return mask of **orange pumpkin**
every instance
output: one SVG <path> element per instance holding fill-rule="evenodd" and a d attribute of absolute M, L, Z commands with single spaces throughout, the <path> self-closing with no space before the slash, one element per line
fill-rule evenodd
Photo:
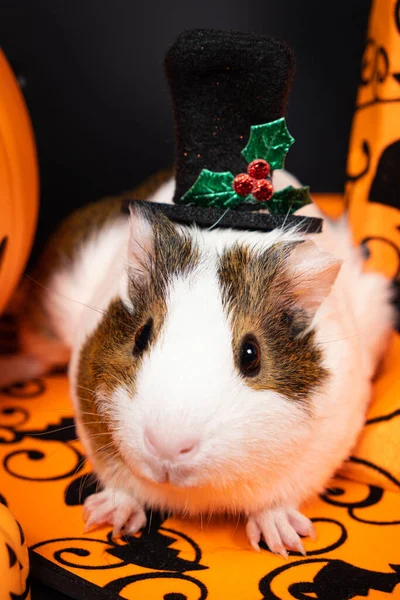
<path fill-rule="evenodd" d="M 29 556 L 22 529 L 6 506 L 0 503 L 0 578 L 1 582 L 0 591 L 0 598 L 24 599 L 29 600 L 30 598 L 28 578 L 29 568 Z"/>
<path fill-rule="evenodd" d="M 0 49 L 0 216 L 0 314 L 6 305 L 20 278 L 28 259 L 36 227 L 38 208 L 38 169 L 33 131 L 25 103 L 17 82 L 4 55 Z"/>

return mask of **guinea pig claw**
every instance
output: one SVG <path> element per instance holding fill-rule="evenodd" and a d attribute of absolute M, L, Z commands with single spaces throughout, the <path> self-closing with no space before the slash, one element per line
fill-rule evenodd
<path fill-rule="evenodd" d="M 125 528 L 127 533 L 135 533 L 146 524 L 146 516 L 142 506 L 139 505 L 133 497 L 120 490 L 116 490 L 106 489 L 96 494 L 89 496 L 84 503 L 84 508 L 83 517 L 86 523 L 85 532 L 93 528 L 108 524 L 113 526 L 112 536 L 115 537 L 121 534 L 121 531 Z"/>
<path fill-rule="evenodd" d="M 126 510 L 121 512 L 120 514 L 116 515 L 115 521 L 113 522 L 114 526 L 112 534 L 112 538 L 124 535 L 128 535 L 136 533 L 145 526 L 146 522 L 146 516 L 143 509 L 136 510 L 136 509 L 132 512 L 131 506 Z"/>
<path fill-rule="evenodd" d="M 287 549 L 295 551 L 306 557 L 306 553 L 299 535 L 307 535 L 315 533 L 311 521 L 293 509 L 277 508 L 263 511 L 250 517 L 246 527 L 247 536 L 253 548 L 259 549 L 259 542 L 261 535 L 272 552 L 286 559 L 288 558 L 288 554 Z"/>
<path fill-rule="evenodd" d="M 272 550 L 273 553 L 278 555 L 285 559 L 286 560 L 288 560 L 288 553 L 286 549 L 282 546 L 279 547 Z"/>
<path fill-rule="evenodd" d="M 89 519 L 85 522 L 84 533 L 87 533 L 99 526 L 98 523 L 97 525 L 93 519 Z"/>
<path fill-rule="evenodd" d="M 261 533 L 256 522 L 251 519 L 248 520 L 246 527 L 246 531 L 248 539 L 253 549 L 260 553 L 259 541 L 261 537 Z"/>
<path fill-rule="evenodd" d="M 306 552 L 300 539 L 299 539 L 290 545 L 290 549 L 298 552 L 304 556 L 306 556 Z"/>
<path fill-rule="evenodd" d="M 310 537 L 314 542 L 316 538 L 316 534 L 314 526 L 311 520 L 306 517 L 296 510 L 292 509 L 287 509 L 287 515 L 290 523 L 299 535 L 306 537 Z"/>
<path fill-rule="evenodd" d="M 124 526 L 123 525 L 122 533 L 126 535 L 131 535 L 137 533 L 141 529 L 145 527 L 147 519 L 145 514 L 141 511 L 133 513 L 128 519 Z"/>

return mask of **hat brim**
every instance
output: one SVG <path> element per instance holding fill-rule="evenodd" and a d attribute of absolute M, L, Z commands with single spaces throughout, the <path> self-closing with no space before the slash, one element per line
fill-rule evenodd
<path fill-rule="evenodd" d="M 278 228 L 287 228 L 296 227 L 302 233 L 314 234 L 322 232 L 322 219 L 292 215 L 278 215 L 249 211 L 243 211 L 186 205 L 179 205 L 149 202 L 148 204 L 153 210 L 162 212 L 172 221 L 186 225 L 195 225 L 201 228 L 213 229 L 217 228 L 229 228 L 239 230 L 259 231 L 268 232 Z M 142 201 L 131 199 L 124 199 L 120 210 L 125 213 L 129 213 L 129 206 Z"/>

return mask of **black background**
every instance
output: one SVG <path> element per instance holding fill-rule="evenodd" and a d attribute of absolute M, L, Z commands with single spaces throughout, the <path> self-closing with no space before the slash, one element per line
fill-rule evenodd
<path fill-rule="evenodd" d="M 341 192 L 344 184 L 346 154 L 370 4 L 368 0 L 337 0 L 333 2 L 317 0 L 203 0 L 195 2 L 180 0 L 174 2 L 121 0 L 0 0 L 0 43 L 12 65 L 25 82 L 24 90 L 36 134 L 41 176 L 41 208 L 36 250 L 60 218 L 75 208 L 102 195 L 129 189 L 159 168 L 170 164 L 173 159 L 173 128 L 167 88 L 162 69 L 164 52 L 182 29 L 197 27 L 231 28 L 265 33 L 283 38 L 294 48 L 297 59 L 297 72 L 287 115 L 288 126 L 297 141 L 288 156 L 287 167 L 315 191 Z"/>

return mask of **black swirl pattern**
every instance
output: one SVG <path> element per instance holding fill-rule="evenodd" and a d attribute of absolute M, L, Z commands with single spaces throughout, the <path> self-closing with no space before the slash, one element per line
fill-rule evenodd
<path fill-rule="evenodd" d="M 385 478 L 393 484 L 398 488 L 400 488 L 400 481 L 390 472 L 369 460 L 364 459 L 360 457 L 355 456 L 351 456 L 349 459 L 350 462 L 356 463 L 362 465 L 367 468 L 380 474 L 384 478 Z"/>
<path fill-rule="evenodd" d="M 373 590 L 392 594 L 400 581 L 400 565 L 389 565 L 390 571 L 386 573 L 359 568 L 341 560 L 319 558 L 321 559 L 307 559 L 277 568 L 260 580 L 259 587 L 263 600 L 282 600 L 282 596 L 277 596 L 272 589 L 272 584 L 281 574 L 290 569 L 301 571 L 301 566 L 313 564 L 321 566 L 312 581 L 303 581 L 301 575 L 292 575 L 297 582 L 289 585 L 285 599 L 308 600 L 312 598 L 319 600 L 349 600 L 360 596 L 365 597 Z"/>
<path fill-rule="evenodd" d="M 355 174 L 350 174 L 349 171 L 346 175 L 346 182 L 355 182 L 359 180 L 363 177 L 369 172 L 371 160 L 371 149 L 368 140 L 363 140 L 361 146 L 361 151 L 365 158 L 365 164 L 363 168 L 359 172 Z"/>
<path fill-rule="evenodd" d="M 113 581 L 107 584 L 104 588 L 107 591 L 116 594 L 120 597 L 120 593 L 124 591 L 129 586 L 137 582 L 146 580 L 149 581 L 159 579 L 169 580 L 172 579 L 176 580 L 176 585 L 183 581 L 185 582 L 189 582 L 198 588 L 199 595 L 197 595 L 196 600 L 204 600 L 207 598 L 208 594 L 206 586 L 200 581 L 190 576 L 181 573 L 180 575 L 169 573 L 153 573 L 149 574 L 141 574 L 124 577 Z M 187 600 L 187 594 L 175 593 L 163 594 L 163 598 L 154 596 L 150 596 L 156 600 Z"/>
<path fill-rule="evenodd" d="M 3 460 L 3 467 L 8 474 L 19 479 L 27 481 L 56 481 L 70 477 L 83 468 L 85 458 L 78 450 L 71 446 L 67 446 L 69 450 L 74 456 L 74 464 L 69 470 L 50 476 L 49 475 L 43 476 L 37 475 L 33 476 L 26 474 L 31 471 L 31 467 L 30 460 L 35 462 L 45 460 L 49 455 L 40 450 L 21 450 L 9 453 Z M 18 462 L 23 458 L 27 459 L 25 468 L 24 469 L 25 473 L 13 466 L 13 462 L 17 462 L 18 457 Z"/>
<path fill-rule="evenodd" d="M 366 250 L 369 255 L 369 244 L 372 242 L 378 242 L 382 246 L 386 246 L 392 249 L 395 255 L 396 255 L 396 259 L 397 263 L 395 269 L 394 276 L 395 280 L 400 278 L 400 248 L 398 247 L 390 240 L 381 236 L 367 236 L 362 239 L 361 243 Z"/>
<path fill-rule="evenodd" d="M 18 383 L 5 387 L 0 390 L 1 394 L 12 398 L 29 399 L 33 399 L 38 397 L 42 395 L 46 390 L 45 384 L 44 380 L 40 379 L 34 379 L 22 383 Z"/>
<path fill-rule="evenodd" d="M 1 239 L 0 244 L 0 269 L 1 269 L 4 259 L 5 256 L 8 243 L 8 236 L 5 236 Z"/>
<path fill-rule="evenodd" d="M 162 526 L 163 519 L 160 513 L 153 513 L 152 517 L 148 519 L 150 525 L 144 529 L 138 537 L 125 536 L 119 542 L 112 538 L 112 532 L 108 533 L 106 540 L 94 538 L 63 538 L 48 540 L 38 543 L 31 547 L 31 552 L 36 552 L 45 546 L 56 547 L 53 551 L 54 559 L 60 566 L 86 570 L 111 570 L 133 565 L 151 570 L 150 573 L 127 575 L 114 579 L 103 588 L 115 597 L 121 597 L 120 593 L 127 587 L 139 581 L 157 579 L 172 579 L 183 582 L 188 582 L 198 590 L 197 599 L 202 600 L 207 597 L 207 590 L 205 585 L 194 577 L 185 573 L 192 571 L 199 571 L 209 568 L 202 564 L 202 554 L 199 545 L 187 535 L 179 531 Z M 180 551 L 171 546 L 181 539 L 192 548 L 194 557 L 192 561 L 180 557 Z M 86 559 L 96 557 L 97 563 L 93 564 Z M 110 557 L 117 560 L 111 562 Z"/>
<path fill-rule="evenodd" d="M 398 73 L 391 73 L 390 62 L 387 50 L 374 39 L 369 38 L 366 43 L 362 60 L 360 84 L 361 87 L 370 86 L 372 89 L 372 99 L 360 103 L 355 106 L 355 112 L 364 109 L 378 103 L 393 103 L 400 102 L 400 89 L 399 96 L 392 98 L 382 98 L 379 93 L 379 86 L 385 82 L 389 76 L 392 76 L 396 82 L 400 83 L 400 78 Z"/>
<path fill-rule="evenodd" d="M 42 429 L 25 429 L 24 427 L 29 420 L 30 414 L 26 408 L 10 406 L 5 406 L 0 409 L 0 445 L 8 445 L 20 442 L 28 438 L 35 441 L 36 447 L 28 449 L 15 450 L 6 454 L 3 459 L 4 470 L 10 475 L 19 479 L 29 481 L 55 481 L 70 477 L 82 470 L 85 460 L 84 455 L 70 443 L 76 440 L 76 432 L 73 417 L 63 417 L 58 423 L 49 425 Z M 32 474 L 32 463 L 43 461 L 53 452 L 47 448 L 46 442 L 58 442 L 66 453 L 70 455 L 71 468 L 49 475 Z M 23 395 L 22 398 L 31 398 L 32 391 L 27 395 Z M 21 461 L 25 465 L 21 471 Z"/>
<path fill-rule="evenodd" d="M 399 208 L 399 191 L 400 175 L 398 167 L 400 156 L 400 140 L 397 140 L 384 148 L 379 157 L 378 163 L 370 189 L 368 199 L 370 202 L 379 203 L 396 208 Z"/>
<path fill-rule="evenodd" d="M 345 200 L 346 208 L 351 204 L 353 195 L 357 193 L 357 182 L 364 177 L 373 177 L 368 194 L 368 201 L 400 210 L 399 183 L 399 172 L 398 168 L 400 153 L 400 140 L 390 141 L 380 154 L 375 172 L 371 174 L 371 150 L 376 143 L 374 139 L 360 138 L 363 139 L 352 144 L 361 144 L 361 150 L 366 159 L 365 164 L 358 173 L 354 174 L 348 172 L 346 176 L 347 183 L 346 187 Z M 392 91 L 387 96 L 388 87 L 384 87 L 385 82 L 394 82 L 400 85 L 400 74 L 393 69 L 388 51 L 382 43 L 370 35 L 366 42 L 362 62 L 361 70 L 360 89 L 368 88 L 368 100 L 363 93 L 359 94 L 360 99 L 355 110 L 360 111 L 377 104 L 400 103 L 400 87 L 397 93 Z M 394 303 L 398 308 L 398 317 L 394 328 L 400 333 L 400 250 L 397 240 L 397 233 L 393 230 L 379 235 L 366 235 L 361 242 L 367 254 L 371 245 L 394 257 L 394 272 L 390 274 L 394 283 Z M 400 1 L 395 1 L 393 16 L 397 32 L 400 32 Z"/>
<path fill-rule="evenodd" d="M 367 420 L 365 424 L 366 426 L 389 421 L 396 418 L 400 416 L 400 408 L 399 408 L 386 415 L 383 415 L 369 419 Z"/>
<path fill-rule="evenodd" d="M 399 34 L 400 32 L 400 0 L 397 0 L 395 5 L 394 12 L 394 16 L 396 27 Z"/>
<path fill-rule="evenodd" d="M 385 519 L 378 520 L 366 519 L 359 515 L 359 511 L 376 505 L 382 501 L 386 492 L 382 488 L 372 485 L 366 486 L 368 491 L 366 497 L 356 501 L 346 501 L 346 484 L 344 483 L 342 487 L 337 486 L 337 487 L 328 489 L 325 493 L 321 495 L 322 500 L 331 505 L 347 509 L 348 515 L 355 521 L 367 524 L 383 526 L 387 526 L 400 525 L 400 519 L 385 520 Z M 399 518 L 400 516 L 400 507 L 399 509 Z"/>

